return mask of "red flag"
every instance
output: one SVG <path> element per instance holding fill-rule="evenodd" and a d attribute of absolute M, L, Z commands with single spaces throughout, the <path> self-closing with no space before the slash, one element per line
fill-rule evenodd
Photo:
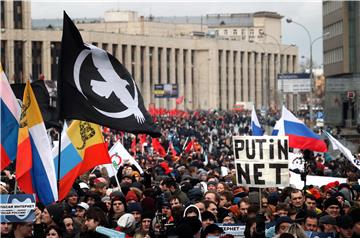
<path fill-rule="evenodd" d="M 182 97 L 178 97 L 176 100 L 176 104 L 178 104 L 178 105 L 182 103 L 183 103 L 184 99 L 184 96 L 180 96 Z"/>
<path fill-rule="evenodd" d="M 137 136 L 135 136 L 132 142 L 131 146 L 131 150 L 134 154 L 135 156 L 136 152 L 136 148 L 137 140 Z"/>
<path fill-rule="evenodd" d="M 161 157 L 165 157 L 167 153 L 166 154 L 166 150 L 163 147 L 158 140 L 159 139 L 153 138 L 152 141 L 152 145 L 155 151 L 158 152 Z"/>
<path fill-rule="evenodd" d="M 176 150 L 175 150 L 173 145 L 172 142 L 169 142 L 169 148 L 171 152 L 172 156 L 177 156 L 177 154 Z"/>
<path fill-rule="evenodd" d="M 145 142 L 146 144 L 147 138 L 146 140 L 147 136 L 146 134 L 139 134 L 140 143 L 142 146 Z"/>
<path fill-rule="evenodd" d="M 191 140 L 187 145 L 185 149 L 185 152 L 189 153 L 192 149 L 193 151 L 194 144 L 194 140 Z"/>

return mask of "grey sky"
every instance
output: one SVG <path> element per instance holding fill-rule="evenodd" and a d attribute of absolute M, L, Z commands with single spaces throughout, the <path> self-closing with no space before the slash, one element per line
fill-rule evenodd
<path fill-rule="evenodd" d="M 321 1 L 251 1 L 228 1 L 224 2 L 216 1 L 175 1 L 157 2 L 142 0 L 144 1 L 100 1 L 61 1 L 32 1 L 32 18 L 36 19 L 43 18 L 62 18 L 62 12 L 64 9 L 71 18 L 82 18 L 103 17 L 105 10 L 131 10 L 139 12 L 139 15 L 149 16 L 151 14 L 155 16 L 196 16 L 214 13 L 249 13 L 257 11 L 274 11 L 284 16 L 282 21 L 283 35 L 282 42 L 286 44 L 294 43 L 299 46 L 300 56 L 309 57 L 309 42 L 308 37 L 304 29 L 297 25 L 293 24 L 288 24 L 285 19 L 289 17 L 305 26 L 310 31 L 312 40 L 322 35 L 322 5 Z M 314 44 L 313 52 L 314 60 L 317 64 L 322 64 L 322 41 L 320 40 Z"/>

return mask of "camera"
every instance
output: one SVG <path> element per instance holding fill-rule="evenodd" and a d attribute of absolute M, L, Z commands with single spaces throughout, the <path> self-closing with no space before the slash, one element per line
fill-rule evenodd
<path fill-rule="evenodd" d="M 166 224 L 168 219 L 166 215 L 166 214 L 161 213 L 157 213 L 156 216 L 156 224 L 157 222 L 160 226 L 160 233 L 164 233 L 166 230 Z"/>

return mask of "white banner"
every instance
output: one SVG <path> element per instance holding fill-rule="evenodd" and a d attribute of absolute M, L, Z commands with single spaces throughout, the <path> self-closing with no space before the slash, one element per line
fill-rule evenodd
<path fill-rule="evenodd" d="M 109 151 L 110 159 L 111 157 L 112 164 L 107 164 L 102 166 L 106 168 L 109 177 L 110 177 L 114 176 L 117 172 L 120 166 L 121 166 L 128 163 L 132 165 L 135 165 L 141 174 L 143 174 L 143 170 L 140 166 L 119 141 L 117 141 L 112 147 Z"/>
<path fill-rule="evenodd" d="M 288 136 L 233 136 L 233 144 L 235 163 L 237 182 L 238 185 L 244 185 L 254 187 L 270 187 L 289 186 L 289 182 L 288 159 L 289 155 L 288 144 Z"/>

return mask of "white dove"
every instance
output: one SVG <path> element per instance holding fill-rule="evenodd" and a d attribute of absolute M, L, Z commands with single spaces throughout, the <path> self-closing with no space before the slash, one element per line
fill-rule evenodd
<path fill-rule="evenodd" d="M 138 95 L 135 83 L 132 79 L 135 93 L 134 98 L 130 94 L 126 87 L 129 85 L 127 81 L 121 78 L 115 71 L 112 65 L 108 56 L 107 52 L 101 49 L 91 45 L 87 45 L 91 50 L 93 62 L 99 73 L 105 81 L 91 80 L 90 85 L 92 86 L 92 90 L 97 94 L 108 99 L 113 92 L 115 95 L 128 109 L 127 111 L 134 115 L 138 123 L 142 124 L 146 120 L 143 114 L 140 110 L 138 106 Z"/>

